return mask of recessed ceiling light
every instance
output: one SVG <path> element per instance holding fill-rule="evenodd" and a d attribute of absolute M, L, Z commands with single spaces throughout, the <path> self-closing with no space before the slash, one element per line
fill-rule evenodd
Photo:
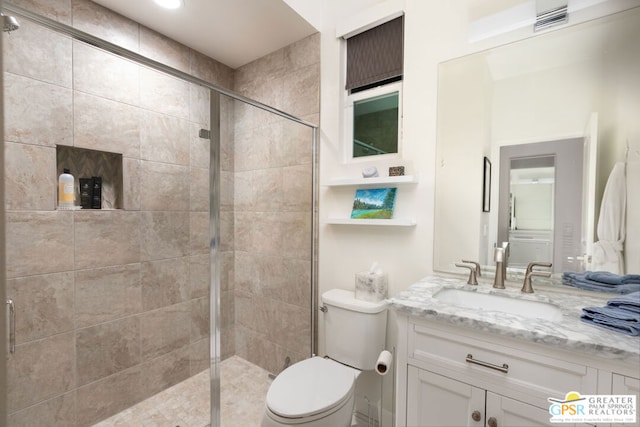
<path fill-rule="evenodd" d="M 156 4 L 164 8 L 171 9 L 177 9 L 183 6 L 183 0 L 155 0 Z"/>

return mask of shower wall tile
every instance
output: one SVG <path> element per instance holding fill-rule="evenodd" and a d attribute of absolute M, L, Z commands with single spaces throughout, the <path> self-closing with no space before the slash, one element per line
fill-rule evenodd
<path fill-rule="evenodd" d="M 282 122 L 282 131 L 284 136 L 281 143 L 286 147 L 286 152 L 288 153 L 286 166 L 299 165 L 307 165 L 310 170 L 312 159 L 312 130 L 306 126 L 289 121 Z M 302 118 L 311 123 L 319 123 L 319 116 L 316 114 Z"/>
<path fill-rule="evenodd" d="M 234 211 L 234 174 L 230 172 L 221 171 L 220 176 L 220 211 Z M 208 182 L 208 175 L 207 180 Z"/>
<path fill-rule="evenodd" d="M 278 223 L 280 232 L 278 244 L 281 250 L 279 254 L 284 257 L 299 259 L 310 259 L 311 255 L 311 234 L 312 230 L 311 221 L 311 217 L 309 212 L 285 212 L 280 215 Z"/>
<path fill-rule="evenodd" d="M 140 335 L 140 318 L 136 316 L 77 330 L 76 335 L 76 355 L 77 385 L 81 386 L 139 364 L 141 360 Z"/>
<path fill-rule="evenodd" d="M 5 72 L 4 76 L 5 128 L 5 140 L 52 147 L 59 145 L 73 145 L 73 101 L 71 89 Z"/>
<path fill-rule="evenodd" d="M 190 100 L 189 121 L 197 123 L 208 129 L 210 128 L 210 89 L 194 84 L 189 84 L 190 94 Z"/>
<path fill-rule="evenodd" d="M 73 270 L 73 221 L 72 213 L 63 211 L 37 212 L 17 212 L 7 211 L 6 216 L 6 246 L 12 250 L 6 252 L 7 277 L 10 278 Z"/>
<path fill-rule="evenodd" d="M 141 159 L 183 165 L 188 165 L 190 160 L 189 145 L 189 131 L 190 125 L 186 120 L 168 115 L 145 110 L 142 114 L 141 123 L 140 148 L 140 155 Z"/>
<path fill-rule="evenodd" d="M 67 427 L 75 425 L 75 400 L 72 392 L 70 392 L 27 408 L 9 415 L 8 420 L 8 425 L 14 427 L 30 427 L 37 426 L 60 427 Z"/>
<path fill-rule="evenodd" d="M 145 68 L 140 68 L 140 106 L 149 110 L 187 120 L 189 119 L 189 83 L 165 74 Z"/>
<path fill-rule="evenodd" d="M 142 352 L 143 360 L 147 361 L 151 359 L 171 352 L 187 345 L 190 343 L 191 318 L 190 302 L 185 302 L 153 311 L 141 314 L 141 334 Z"/>
<path fill-rule="evenodd" d="M 253 210 L 260 212 L 272 212 L 280 210 L 283 200 L 283 173 L 282 169 L 276 168 L 271 169 L 255 170 L 252 177 L 253 203 Z"/>
<path fill-rule="evenodd" d="M 146 362 L 142 366 L 142 377 L 144 380 L 141 385 L 141 393 L 144 399 L 149 397 L 190 377 L 190 347 L 186 346 L 160 357 L 155 358 Z"/>
<path fill-rule="evenodd" d="M 189 171 L 188 167 L 164 163 L 160 163 L 148 161 L 141 161 L 140 166 L 140 189 L 141 209 L 146 210 L 150 210 L 163 211 L 168 209 L 177 210 L 187 210 L 189 205 Z"/>
<path fill-rule="evenodd" d="M 276 307 L 277 317 L 273 327 L 268 335 L 269 338 L 279 345 L 291 349 L 299 354 L 309 353 L 309 339 L 311 332 L 309 308 L 284 303 L 268 299 L 273 302 Z"/>
<path fill-rule="evenodd" d="M 232 90 L 234 77 L 234 70 L 227 66 L 194 50 L 191 50 L 190 55 L 191 66 L 190 71 L 191 74 L 201 79 L 220 87 Z"/>
<path fill-rule="evenodd" d="M 77 417 L 76 422 L 76 427 L 89 427 L 97 422 L 123 410 L 142 399 L 141 384 L 144 379 L 141 373 L 141 368 L 139 364 L 138 366 L 120 372 L 106 378 L 76 389 L 76 413 Z"/>
<path fill-rule="evenodd" d="M 186 256 L 189 251 L 189 212 L 176 212 L 164 211 L 162 212 L 141 212 L 141 260 L 146 261 Z"/>
<path fill-rule="evenodd" d="M 53 335 L 69 331 L 74 328 L 74 290 L 73 273 L 68 272 L 35 276 L 31 276 L 7 280 L 7 295 L 14 300 L 16 312 L 16 343 L 20 344 Z"/>
<path fill-rule="evenodd" d="M 129 61 L 117 57 L 111 54 L 74 40 L 73 47 L 73 81 L 75 90 L 87 93 L 132 105 L 138 105 L 140 97 L 140 82 L 141 72 L 139 66 Z"/>
<path fill-rule="evenodd" d="M 13 412 L 55 396 L 65 393 L 73 388 L 75 383 L 74 362 L 74 333 L 64 333 L 18 346 L 15 353 L 7 356 L 8 411 Z"/>
<path fill-rule="evenodd" d="M 312 198 L 312 173 L 308 165 L 301 165 L 283 168 L 282 199 L 282 209 L 288 211 L 309 211 L 309 202 Z"/>
<path fill-rule="evenodd" d="M 190 300 L 191 310 L 190 342 L 195 342 L 203 339 L 209 336 L 209 308 L 210 306 L 208 297 L 204 297 L 199 299 Z M 223 292 L 221 296 L 221 325 L 223 328 L 225 324 L 229 324 L 228 319 L 224 319 L 224 314 L 230 311 L 225 309 L 230 302 L 227 293 Z"/>
<path fill-rule="evenodd" d="M 210 272 L 210 258 L 209 254 L 205 254 L 201 255 L 189 256 L 189 298 L 192 299 L 208 296 L 209 292 Z"/>
<path fill-rule="evenodd" d="M 191 211 L 200 211 L 209 212 L 209 169 L 191 168 L 189 174 L 190 175 L 189 184 L 190 199 L 189 204 Z M 222 190 L 226 187 L 223 186 L 224 181 L 221 175 L 221 200 L 223 194 L 228 196 L 228 190 L 226 193 Z"/>
<path fill-rule="evenodd" d="M 127 157 L 140 158 L 140 132 L 141 112 L 139 108 L 118 102 L 76 91 L 74 95 L 74 108 L 75 112 L 74 129 L 74 146 L 89 149 L 122 154 Z"/>
<path fill-rule="evenodd" d="M 11 4 L 33 11 L 48 18 L 52 19 L 67 25 L 71 25 L 71 6 L 69 0 L 12 0 Z"/>
<path fill-rule="evenodd" d="M 190 344 L 189 349 L 189 360 L 190 364 L 189 371 L 190 377 L 210 367 L 210 342 L 208 338 Z M 227 331 L 223 331 L 223 337 L 221 337 L 221 348 L 229 353 L 229 348 L 224 339 L 224 333 Z M 235 354 L 235 348 L 232 348 L 233 354 Z M 224 356 L 220 357 L 224 360 Z M 223 355 L 224 351 L 220 354 Z"/>
<path fill-rule="evenodd" d="M 223 95 L 220 101 L 220 139 L 221 137 L 220 158 L 221 170 L 225 172 L 234 172 L 234 155 L 235 109 L 235 105 L 239 102 Z"/>
<path fill-rule="evenodd" d="M 6 142 L 5 147 L 5 158 L 12 161 L 5 160 L 5 206 L 7 210 L 54 210 L 57 193 L 57 186 L 55 156 L 54 148 Z"/>
<path fill-rule="evenodd" d="M 114 320 L 141 312 L 142 304 L 140 270 L 140 264 L 131 264 L 129 265 L 77 271 L 75 273 L 75 286 L 76 328 L 82 328 Z"/>
<path fill-rule="evenodd" d="M 72 44 L 71 39 L 23 19 L 20 22 L 20 36 L 10 37 L 3 37 L 3 62 L 4 70 L 16 74 L 71 89 L 72 79 L 71 67 L 72 63 Z M 44 62 L 42 58 L 48 58 Z"/>
<path fill-rule="evenodd" d="M 210 161 L 210 141 L 211 140 L 199 137 L 199 131 L 202 127 L 201 125 L 193 123 L 189 123 L 190 159 L 190 166 L 195 167 L 208 169 Z"/>
<path fill-rule="evenodd" d="M 189 257 L 178 258 L 141 263 L 141 270 L 142 292 L 142 309 L 146 311 L 178 303 L 189 299 Z"/>
<path fill-rule="evenodd" d="M 235 287 L 235 256 L 233 251 L 221 251 L 221 290 L 224 291 L 233 290 Z"/>
<path fill-rule="evenodd" d="M 302 116 L 314 113 L 318 111 L 319 99 L 319 85 L 320 67 L 318 63 L 304 68 L 299 69 L 287 75 L 284 79 L 284 85 L 289 89 L 286 91 L 282 91 L 283 98 L 282 103 L 283 110 L 291 113 L 297 116 Z"/>
<path fill-rule="evenodd" d="M 190 49 L 182 44 L 144 26 L 140 26 L 140 54 L 144 56 L 179 70 L 188 73 L 190 69 Z"/>
<path fill-rule="evenodd" d="M 284 61 L 285 69 L 292 70 L 303 68 L 315 64 L 320 64 L 320 33 L 316 33 L 290 45 L 284 48 Z"/>
<path fill-rule="evenodd" d="M 209 253 L 210 246 L 209 243 L 210 240 L 209 235 L 210 231 L 209 228 L 210 216 L 208 212 L 190 212 L 190 254 L 194 255 L 197 254 L 205 254 Z M 221 214 L 220 239 L 222 241 L 224 234 L 224 220 Z M 221 243 L 220 250 L 225 250 Z M 225 216 L 233 216 L 228 214 Z"/>
<path fill-rule="evenodd" d="M 263 368 L 270 372 L 278 372 L 282 369 L 283 359 L 278 359 L 278 346 L 273 342 L 267 339 L 262 335 L 236 323 L 236 335 L 235 339 L 236 347 L 236 354 L 242 358 Z"/>
<path fill-rule="evenodd" d="M 71 0 L 73 15 L 73 27 L 132 51 L 139 52 L 139 24 L 121 15 L 95 3 L 84 0 Z"/>
<path fill-rule="evenodd" d="M 234 249 L 235 245 L 235 238 L 234 234 L 235 228 L 234 224 L 235 222 L 234 216 L 235 216 L 233 212 L 220 212 L 220 251 L 230 251 Z M 208 241 L 207 246 L 208 248 Z"/>
<path fill-rule="evenodd" d="M 140 160 L 135 159 L 123 158 L 123 209 L 130 211 L 139 210 L 141 201 L 140 198 Z"/>
<path fill-rule="evenodd" d="M 98 210 L 94 211 L 80 211 L 74 213 L 75 246 L 75 269 L 84 269 L 135 263 L 140 261 L 140 247 L 141 225 L 140 214 L 136 212 L 130 212 L 119 210 Z"/>

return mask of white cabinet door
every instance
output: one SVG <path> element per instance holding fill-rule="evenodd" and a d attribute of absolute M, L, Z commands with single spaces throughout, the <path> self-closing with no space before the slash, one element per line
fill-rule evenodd
<path fill-rule="evenodd" d="M 469 426 L 480 427 L 485 425 L 484 412 L 485 390 L 439 375 L 408 365 L 407 396 L 407 427 L 460 427 Z"/>
<path fill-rule="evenodd" d="M 630 377 L 617 374 L 612 374 L 612 395 L 636 395 L 636 403 L 637 407 L 640 407 L 640 379 Z M 616 424 L 616 426 L 636 426 L 640 425 L 640 415 L 636 415 L 636 423 L 626 423 Z"/>
<path fill-rule="evenodd" d="M 544 409 L 503 396 L 491 392 L 487 392 L 486 401 L 486 418 L 488 427 L 544 427 L 553 426 L 557 427 L 560 424 L 552 424 L 550 421 L 551 416 L 548 410 Z M 565 423 L 560 425 L 564 427 L 591 427 L 587 424 L 581 424 Z"/>
<path fill-rule="evenodd" d="M 487 392 L 487 404 L 486 409 L 487 425 L 494 427 L 528 427 L 551 426 L 550 419 L 550 415 L 548 411 L 528 404 L 495 394 L 491 392 Z M 495 420 L 495 425 L 491 425 L 489 419 Z"/>

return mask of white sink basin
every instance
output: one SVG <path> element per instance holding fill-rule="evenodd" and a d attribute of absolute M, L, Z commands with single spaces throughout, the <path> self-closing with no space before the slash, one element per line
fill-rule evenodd
<path fill-rule="evenodd" d="M 469 291 L 462 289 L 446 288 L 439 291 L 433 295 L 434 299 L 448 304 L 480 310 L 506 313 L 518 315 L 530 318 L 547 319 L 545 320 L 558 321 L 563 317 L 560 308 L 553 304 L 545 302 L 514 298 L 513 297 Z"/>

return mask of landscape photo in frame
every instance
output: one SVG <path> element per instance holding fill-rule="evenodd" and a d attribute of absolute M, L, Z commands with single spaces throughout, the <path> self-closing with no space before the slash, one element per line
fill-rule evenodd
<path fill-rule="evenodd" d="M 355 195 L 351 216 L 352 219 L 389 219 L 393 218 L 393 212 L 397 188 L 376 188 L 374 189 L 357 189 Z"/>

